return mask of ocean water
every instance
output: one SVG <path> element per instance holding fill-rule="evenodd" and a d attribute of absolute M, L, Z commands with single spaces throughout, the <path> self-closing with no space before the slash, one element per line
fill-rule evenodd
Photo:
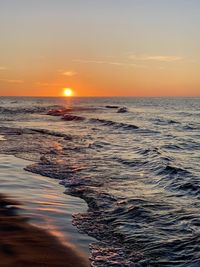
<path fill-rule="evenodd" d="M 20 158 L 29 159 L 36 163 L 27 167 L 28 171 L 58 179 L 67 188 L 65 193 L 84 199 L 88 205 L 88 212 L 83 214 L 79 213 L 74 215 L 73 223 L 80 230 L 92 237 L 96 238 L 97 242 L 90 245 L 92 266 L 200 266 L 200 143 L 200 98 L 52 98 L 0 98 L 0 134 L 9 136 L 11 142 L 2 141 L 1 153 L 13 154 Z M 119 112 L 120 107 L 126 107 L 127 112 Z M 30 145 L 38 141 L 37 150 Z M 20 128 L 20 135 L 16 128 Z M 12 144 L 12 135 L 14 139 Z"/>

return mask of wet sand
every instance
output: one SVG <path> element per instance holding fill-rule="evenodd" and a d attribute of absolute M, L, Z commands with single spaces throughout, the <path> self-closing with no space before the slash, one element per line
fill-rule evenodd
<path fill-rule="evenodd" d="M 58 180 L 24 171 L 23 169 L 32 162 L 9 155 L 0 155 L 0 180 L 1 188 L 0 192 L 4 194 L 12 197 L 21 203 L 20 215 L 29 217 L 30 218 L 29 222 L 37 227 L 44 229 L 54 236 L 55 236 L 63 243 L 71 243 L 85 253 L 88 258 L 90 253 L 89 246 L 90 244 L 96 241 L 96 240 L 78 231 L 77 227 L 72 224 L 73 214 L 86 212 L 88 208 L 84 201 L 79 198 L 63 194 L 63 186 L 58 184 Z"/>
<path fill-rule="evenodd" d="M 45 267 L 86 267 L 91 266 L 83 254 L 70 245 L 64 245 L 60 243 L 58 239 L 45 231 L 34 226 L 29 223 L 27 218 L 22 216 L 17 213 L 19 204 L 14 200 L 11 199 L 4 195 L 0 194 L 0 266 L 3 267 Z"/>

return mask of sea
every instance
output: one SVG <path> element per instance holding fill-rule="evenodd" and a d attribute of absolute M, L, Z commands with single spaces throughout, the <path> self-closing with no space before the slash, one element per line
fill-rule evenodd
<path fill-rule="evenodd" d="M 48 188 L 52 194 L 48 194 L 42 191 L 34 195 L 31 201 L 27 201 L 27 210 L 35 210 L 32 214 L 34 221 L 41 221 L 42 216 L 50 216 L 51 222 L 62 237 L 72 228 L 66 228 L 64 224 L 71 224 L 87 238 L 78 240 L 80 246 L 89 245 L 89 256 L 93 267 L 119 266 L 129 267 L 150 266 L 154 267 L 161 266 L 195 267 L 200 266 L 200 98 L 152 97 L 96 97 L 84 98 L 72 97 L 68 98 L 28 97 L 0 97 L 0 153 L 0 165 L 4 167 L 4 176 L 0 175 L 1 191 L 15 195 L 21 200 L 30 198 L 30 190 L 35 186 L 37 193 L 41 187 Z M 73 198 L 74 204 L 70 208 L 76 210 L 71 220 L 65 221 L 65 200 L 68 196 Z M 52 210 L 59 210 L 58 213 L 48 215 L 45 207 L 41 208 L 42 199 L 45 194 L 45 203 L 49 203 Z M 24 181 L 20 180 L 20 187 L 18 181 L 19 175 L 15 176 L 16 168 L 23 170 Z M 14 161 L 15 172 L 9 170 Z M 23 160 L 22 166 L 15 163 L 19 160 Z M 37 175 L 33 185 L 32 175 Z M 27 173 L 29 179 L 25 179 Z"/>

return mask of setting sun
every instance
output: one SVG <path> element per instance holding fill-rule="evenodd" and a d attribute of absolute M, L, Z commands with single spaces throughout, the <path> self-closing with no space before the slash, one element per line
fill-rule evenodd
<path fill-rule="evenodd" d="M 73 90 L 70 88 L 64 88 L 64 96 L 69 97 L 73 95 Z"/>

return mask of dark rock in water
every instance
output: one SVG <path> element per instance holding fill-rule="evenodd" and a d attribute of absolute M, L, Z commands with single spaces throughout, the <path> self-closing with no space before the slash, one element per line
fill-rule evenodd
<path fill-rule="evenodd" d="M 122 107 L 118 109 L 117 113 L 124 113 L 128 112 L 128 109 L 126 107 Z"/>
<path fill-rule="evenodd" d="M 168 123 L 171 124 L 177 124 L 178 122 L 173 120 L 169 120 Z"/>
<path fill-rule="evenodd" d="M 108 105 L 104 107 L 107 107 L 105 108 L 114 109 L 118 109 L 120 107 L 112 105 Z"/>
<path fill-rule="evenodd" d="M 73 115 L 67 114 L 65 114 L 62 118 L 63 120 L 68 121 L 81 121 L 85 120 L 85 118 L 80 116 Z"/>

